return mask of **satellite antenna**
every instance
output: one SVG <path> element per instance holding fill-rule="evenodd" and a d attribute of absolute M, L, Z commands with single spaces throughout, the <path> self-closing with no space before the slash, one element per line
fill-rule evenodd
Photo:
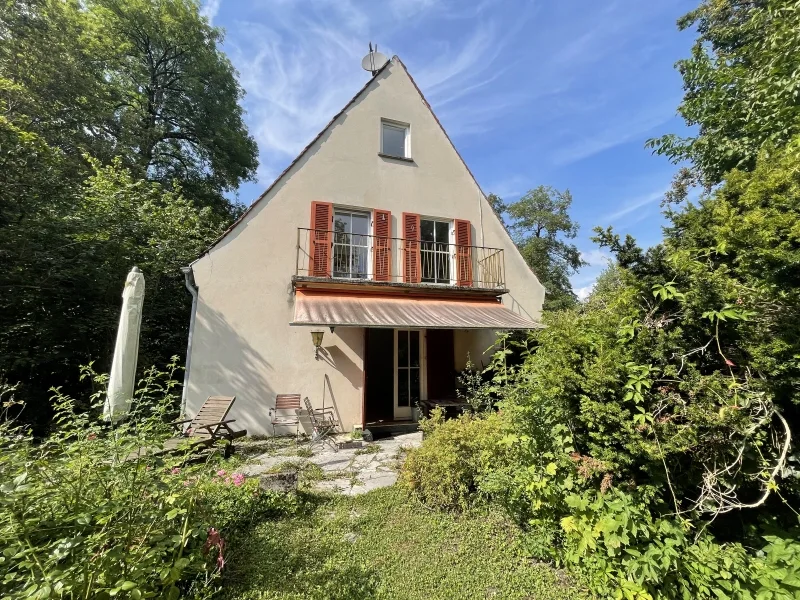
<path fill-rule="evenodd" d="M 361 66 L 365 70 L 370 72 L 374 75 L 389 61 L 388 57 L 382 53 L 378 51 L 376 43 L 374 50 L 370 41 L 369 46 L 369 52 L 362 60 Z"/>

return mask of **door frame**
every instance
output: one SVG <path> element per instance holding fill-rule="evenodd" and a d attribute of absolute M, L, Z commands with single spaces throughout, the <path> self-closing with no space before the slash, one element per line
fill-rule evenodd
<path fill-rule="evenodd" d="M 413 405 L 406 407 L 398 407 L 398 399 L 398 336 L 399 332 L 419 331 L 420 385 L 420 400 L 427 399 L 427 337 L 425 329 L 407 328 L 405 329 L 394 329 L 393 356 L 393 387 L 394 391 L 393 395 L 394 415 L 394 420 L 411 420 L 413 417 Z M 408 408 L 407 415 L 405 410 L 399 410 Z"/>

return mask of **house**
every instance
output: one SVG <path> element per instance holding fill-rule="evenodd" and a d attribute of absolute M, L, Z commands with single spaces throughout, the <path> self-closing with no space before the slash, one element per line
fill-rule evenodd
<path fill-rule="evenodd" d="M 536 328 L 545 289 L 523 259 L 401 60 L 395 56 L 381 68 L 246 212 L 185 272 L 194 299 L 184 395 L 185 413 L 193 416 L 208 395 L 235 395 L 237 399 L 230 417 L 252 434 L 272 434 L 269 414 L 278 394 L 298 393 L 311 399 L 315 407 L 333 407 L 344 429 L 409 420 L 417 400 L 455 397 L 456 373 L 464 368 L 469 354 L 476 365 L 486 364 L 497 330 Z M 311 338 L 323 336 L 318 350 Z"/>

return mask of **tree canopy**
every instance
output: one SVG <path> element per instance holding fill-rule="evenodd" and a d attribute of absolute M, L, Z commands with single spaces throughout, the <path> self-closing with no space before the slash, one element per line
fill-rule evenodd
<path fill-rule="evenodd" d="M 223 195 L 254 176 L 257 165 L 257 148 L 242 119 L 241 90 L 232 64 L 218 48 L 223 34 L 200 16 L 197 3 L 190 0 L 91 0 L 85 3 L 56 0 L 11 0 L 0 5 L 0 93 L 4 94 L 7 118 L 39 134 L 50 145 L 63 151 L 81 178 L 89 169 L 82 156 L 87 153 L 107 164 L 113 157 L 121 157 L 124 165 L 138 175 L 167 185 L 178 180 L 187 194 L 197 202 L 231 215 L 237 211 Z"/>
<path fill-rule="evenodd" d="M 677 110 L 689 126 L 697 126 L 697 135 L 683 139 L 671 133 L 647 142 L 657 152 L 677 162 L 689 160 L 699 180 L 706 185 L 718 184 L 726 172 L 734 168 L 749 170 L 753 168 L 760 150 L 783 146 L 800 132 L 800 46 L 797 42 L 800 29 L 800 5 L 792 0 L 703 0 L 699 7 L 680 19 L 679 29 L 696 27 L 698 34 L 690 56 L 676 64 L 684 83 L 684 98 Z"/>
<path fill-rule="evenodd" d="M 185 351 L 190 301 L 179 268 L 189 263 L 220 234 L 240 209 L 223 196 L 255 172 L 257 149 L 242 120 L 241 95 L 235 71 L 218 46 L 223 34 L 200 16 L 197 3 L 186 0 L 11 0 L 0 4 L 0 218 L 0 372 L 5 380 L 21 383 L 16 394 L 27 403 L 27 418 L 38 425 L 48 422 L 50 386 L 67 386 L 65 392 L 74 391 L 77 368 L 94 360 L 105 370 L 113 347 L 122 289 L 127 272 L 136 264 L 148 280 L 140 349 L 140 365 L 163 364 Z"/>
<path fill-rule="evenodd" d="M 518 201 L 507 204 L 495 194 L 490 194 L 488 199 L 493 209 L 502 218 L 507 214 L 510 222 L 508 228 L 524 258 L 546 289 L 544 309 L 555 310 L 574 305 L 577 300 L 568 278 L 585 264 L 576 246 L 568 241 L 575 238 L 579 227 L 568 214 L 572 203 L 572 196 L 568 190 L 561 192 L 549 186 L 539 186 L 525 193 Z"/>

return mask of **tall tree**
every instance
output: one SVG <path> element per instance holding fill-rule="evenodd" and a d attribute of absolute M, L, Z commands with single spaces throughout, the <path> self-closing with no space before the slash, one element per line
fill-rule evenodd
<path fill-rule="evenodd" d="M 218 48 L 223 38 L 221 30 L 210 26 L 199 14 L 198 4 L 192 0 L 92 0 L 88 4 L 94 28 L 108 62 L 110 81 L 116 101 L 117 152 L 125 157 L 128 164 L 150 178 L 165 183 L 176 180 L 182 184 L 185 192 L 209 203 L 253 176 L 257 165 L 257 148 L 244 123 L 240 100 L 244 96 L 232 64 Z"/>
<path fill-rule="evenodd" d="M 118 155 L 134 173 L 169 186 L 176 179 L 189 197 L 231 216 L 236 211 L 223 195 L 254 175 L 257 164 L 257 148 L 244 123 L 240 101 L 243 95 L 232 64 L 218 48 L 222 40 L 222 31 L 209 25 L 194 0 L 91 0 L 84 2 L 53 0 L 6 0 L 0 7 L 0 93 L 14 85 L 13 102 L 7 102 L 13 121 L 24 124 L 74 160 L 80 177 L 91 171 L 81 156 L 86 153 L 107 163 Z"/>
<path fill-rule="evenodd" d="M 573 198 L 568 190 L 561 192 L 549 186 L 540 186 L 529 191 L 518 200 L 506 205 L 497 195 L 489 195 L 495 199 L 492 207 L 508 215 L 511 221 L 509 229 L 522 255 L 546 289 L 544 308 L 548 310 L 558 310 L 574 305 L 577 300 L 568 278 L 585 264 L 576 246 L 568 241 L 576 237 L 579 227 L 568 214 Z"/>
<path fill-rule="evenodd" d="M 22 383 L 18 396 L 27 401 L 29 420 L 46 424 L 50 386 L 74 386 L 79 366 L 95 359 L 100 369 L 108 368 L 125 275 L 135 263 L 148 278 L 139 365 L 163 363 L 184 352 L 190 302 L 178 268 L 188 263 L 222 231 L 237 210 L 223 195 L 255 172 L 257 150 L 242 121 L 241 90 L 230 62 L 217 48 L 222 33 L 200 16 L 196 2 L 183 0 L 0 0 L 0 311 L 0 378 Z"/>
<path fill-rule="evenodd" d="M 697 27 L 698 35 L 689 58 L 679 61 L 677 66 L 683 78 L 685 95 L 677 110 L 689 126 L 697 126 L 697 136 L 684 138 L 672 134 L 649 140 L 648 145 L 676 162 L 687 160 L 691 162 L 697 179 L 707 186 L 719 183 L 725 173 L 734 168 L 749 170 L 753 168 L 760 149 L 781 147 L 800 131 L 800 4 L 793 0 L 703 0 L 699 7 L 681 18 L 678 23 L 680 30 Z"/>

